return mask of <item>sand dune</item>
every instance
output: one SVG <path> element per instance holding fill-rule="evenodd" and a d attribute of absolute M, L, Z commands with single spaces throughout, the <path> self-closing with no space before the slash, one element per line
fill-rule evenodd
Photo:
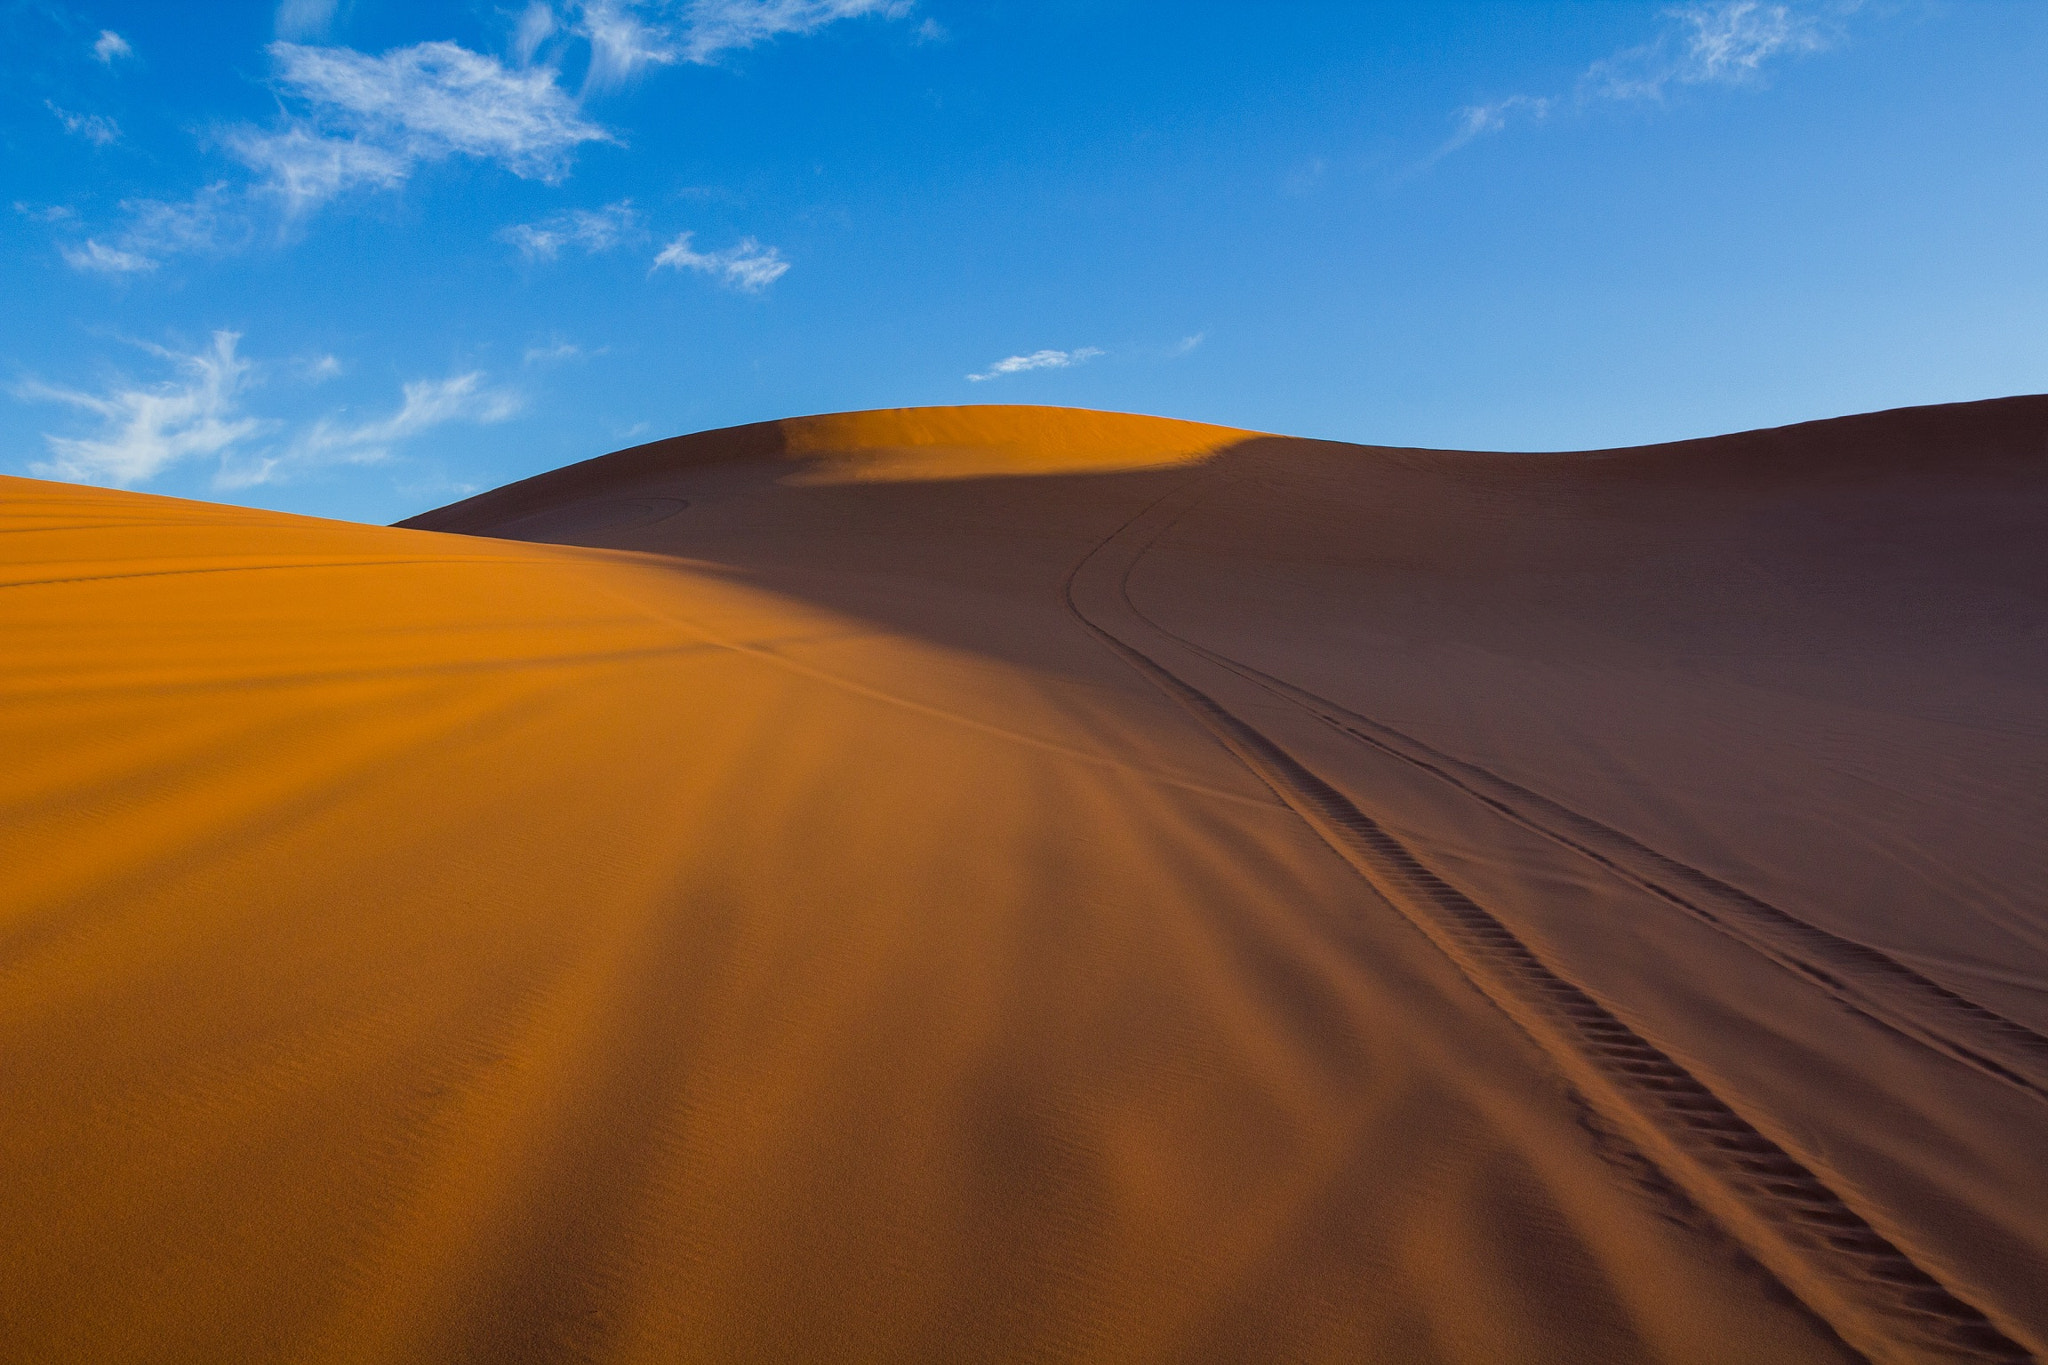
<path fill-rule="evenodd" d="M 0 1360 L 2021 1360 L 2048 1353 L 2048 691 L 2048 398 L 1894 412 L 1642 450 L 1515 456 L 1341 446 L 1148 418 L 1021 407 L 915 410 L 809 418 L 654 442 L 379 529 L 16 479 L 0 480 L 0 1095 Z"/>

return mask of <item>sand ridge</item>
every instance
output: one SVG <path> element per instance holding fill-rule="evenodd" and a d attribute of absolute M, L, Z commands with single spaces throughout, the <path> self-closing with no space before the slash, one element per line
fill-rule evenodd
<path fill-rule="evenodd" d="M 9 479 L 0 491 L 6 766 L 0 795 L 0 1075 L 13 1102 L 0 1127 L 0 1359 L 2029 1359 L 2048 1342 L 2048 1188 L 2038 1136 L 2048 1094 L 2048 867 L 2042 860 L 2048 400 L 2014 398 L 1620 452 L 1521 456 L 1351 447 L 1130 416 L 1002 407 L 840 414 L 654 442 L 378 529 Z"/>

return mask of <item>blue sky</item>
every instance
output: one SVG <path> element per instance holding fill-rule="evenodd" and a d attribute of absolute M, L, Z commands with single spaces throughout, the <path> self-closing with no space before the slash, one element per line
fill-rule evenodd
<path fill-rule="evenodd" d="M 384 522 L 504 481 L 656 436 L 799 413 L 910 404 L 1014 402 L 1106 407 L 1364 442 L 1509 449 L 1579 448 L 1690 436 L 1875 408 L 2048 390 L 2048 4 L 1994 3 L 1177 4 L 1082 0 L 310 0 L 201 6 L 0 0 L 5 309 L 0 309 L 0 470 Z"/>

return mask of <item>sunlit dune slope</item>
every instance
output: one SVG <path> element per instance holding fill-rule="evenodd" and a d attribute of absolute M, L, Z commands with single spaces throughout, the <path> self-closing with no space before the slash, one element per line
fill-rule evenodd
<path fill-rule="evenodd" d="M 2020 1360 L 2048 1348 L 2048 400 L 2031 398 L 1891 413 L 1639 450 L 1517 456 L 1355 447 L 1113 414 L 994 407 L 846 414 L 687 436 L 584 462 L 382 529 L 9 478 L 0 494 L 0 1360 Z"/>
<path fill-rule="evenodd" d="M 767 467 L 790 465 L 778 478 L 790 484 L 920 480 L 956 480 L 982 477 L 1094 473 L 1184 464 L 1197 461 L 1252 434 L 1240 430 L 1168 419 L 1073 409 L 981 406 L 957 408 L 901 409 L 821 415 L 760 423 L 660 440 L 578 463 L 490 491 L 403 523 L 432 529 L 501 534 L 512 527 L 533 539 L 532 528 L 591 498 L 612 500 L 666 487 L 681 474 L 741 462 Z"/>

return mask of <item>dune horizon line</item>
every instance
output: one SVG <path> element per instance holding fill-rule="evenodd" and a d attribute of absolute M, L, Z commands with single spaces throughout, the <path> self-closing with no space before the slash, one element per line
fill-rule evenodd
<path fill-rule="evenodd" d="M 580 477 L 627 479 L 659 469 L 753 459 L 827 462 L 863 451 L 867 458 L 841 478 L 976 477 L 1121 469 L 1202 460 L 1245 440 L 1288 440 L 1410 454 L 1613 457 L 1625 454 L 1679 456 L 1696 453 L 1799 455 L 1876 434 L 1880 450 L 1906 445 L 1927 448 L 1938 441 L 1982 439 L 2048 403 L 2048 394 L 2020 394 L 1954 402 L 1910 405 L 1632 445 L 1535 450 L 1400 446 L 1281 434 L 1157 415 L 1051 405 L 963 404 L 851 410 L 771 419 L 662 437 L 560 465 L 402 519 L 392 525 L 434 530 L 428 519 L 457 515 L 454 509 L 497 504 L 515 489 L 537 499 L 568 494 Z M 1031 423 L 1018 433 L 1019 418 Z"/>

